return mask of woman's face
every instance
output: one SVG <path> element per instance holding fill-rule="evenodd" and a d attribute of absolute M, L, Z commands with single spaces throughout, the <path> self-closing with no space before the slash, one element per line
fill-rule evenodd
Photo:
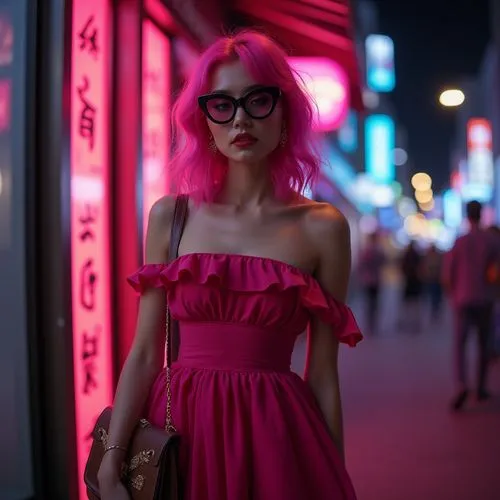
<path fill-rule="evenodd" d="M 223 124 L 215 123 L 207 117 L 207 123 L 218 150 L 231 161 L 246 163 L 259 163 L 278 147 L 282 132 L 283 111 L 280 98 L 275 97 L 276 106 L 268 116 L 262 119 L 253 118 L 240 106 L 236 109 L 236 113 L 231 121 Z M 260 87 L 264 89 L 267 85 L 255 81 L 247 72 L 240 61 L 220 65 L 214 73 L 210 94 L 225 94 L 237 99 L 249 96 L 246 102 L 246 106 L 254 115 L 261 116 L 267 114 L 266 109 L 272 109 L 273 96 L 266 92 L 259 92 Z M 213 99 L 209 104 L 212 114 L 219 114 L 230 113 L 226 116 L 231 116 L 232 105 L 223 99 L 219 100 Z"/>

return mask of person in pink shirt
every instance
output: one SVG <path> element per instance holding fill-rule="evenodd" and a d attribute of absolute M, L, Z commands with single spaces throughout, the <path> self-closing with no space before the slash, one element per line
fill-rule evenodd
<path fill-rule="evenodd" d="M 469 395 L 469 388 L 466 375 L 466 344 L 470 330 L 474 327 L 477 332 L 478 350 L 479 354 L 476 393 L 477 401 L 489 399 L 490 395 L 487 390 L 487 378 L 492 314 L 495 297 L 495 290 L 488 278 L 489 269 L 500 262 L 500 245 L 490 232 L 480 227 L 482 205 L 476 201 L 471 201 L 466 206 L 467 216 L 470 226 L 469 232 L 457 239 L 453 247 L 446 257 L 443 268 L 443 284 L 450 298 L 454 312 L 455 346 L 455 366 L 458 391 L 452 402 L 452 409 L 458 411 L 463 407 Z"/>

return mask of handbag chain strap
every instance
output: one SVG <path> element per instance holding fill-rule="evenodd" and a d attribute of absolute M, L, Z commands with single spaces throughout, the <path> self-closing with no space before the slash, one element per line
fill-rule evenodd
<path fill-rule="evenodd" d="M 172 323 L 168 304 L 166 301 L 165 328 L 165 350 L 166 372 L 166 403 L 165 426 L 165 430 L 170 433 L 175 433 L 176 429 L 173 422 L 172 411 L 171 374 L 172 352 L 171 343 L 172 345 Z M 178 251 L 187 216 L 189 199 L 187 195 L 181 195 L 176 198 L 172 224 L 168 259 L 170 263 L 178 257 Z"/>
<path fill-rule="evenodd" d="M 175 433 L 176 429 L 173 423 L 172 411 L 172 407 L 171 382 L 171 362 L 168 360 L 170 348 L 169 349 L 170 341 L 170 312 L 167 304 L 166 311 L 166 329 L 165 352 L 165 356 L 167 360 L 166 365 L 166 405 L 165 430 L 170 433 Z"/>

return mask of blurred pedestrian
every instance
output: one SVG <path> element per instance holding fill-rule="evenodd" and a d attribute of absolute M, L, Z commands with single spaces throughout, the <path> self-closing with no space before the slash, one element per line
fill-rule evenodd
<path fill-rule="evenodd" d="M 359 263 L 359 273 L 361 285 L 364 291 L 368 331 L 372 334 L 376 334 L 378 327 L 379 297 L 380 293 L 382 272 L 385 261 L 385 256 L 379 244 L 379 234 L 373 233 L 368 236 L 367 244 L 361 253 Z"/>
<path fill-rule="evenodd" d="M 401 262 L 401 269 L 403 281 L 403 306 L 400 312 L 400 325 L 402 329 L 416 333 L 420 332 L 421 324 L 421 306 L 422 284 L 421 268 L 422 264 L 422 257 L 414 241 L 411 241 L 404 253 Z"/>
<path fill-rule="evenodd" d="M 494 296 L 495 296 L 493 309 L 492 322 L 492 332 L 490 340 L 490 356 L 491 360 L 496 360 L 500 358 L 500 265 L 495 264 L 490 266 L 488 274 L 488 280 L 494 287 Z M 493 225 L 487 229 L 500 243 L 500 227 Z"/>
<path fill-rule="evenodd" d="M 442 254 L 433 243 L 428 248 L 423 257 L 422 264 L 422 278 L 425 284 L 427 295 L 429 299 L 431 310 L 431 320 L 437 320 L 441 311 L 442 297 L 442 286 L 441 282 L 442 266 Z"/>
<path fill-rule="evenodd" d="M 492 314 L 495 297 L 495 287 L 491 282 L 491 270 L 500 265 L 500 244 L 491 232 L 480 228 L 482 205 L 476 201 L 471 201 L 466 205 L 467 216 L 470 226 L 469 232 L 458 238 L 445 259 L 443 269 L 443 284 L 450 297 L 454 311 L 455 347 L 455 363 L 457 391 L 451 405 L 453 410 L 460 410 L 467 400 L 469 393 L 466 365 L 466 344 L 470 330 L 476 329 L 479 352 L 478 369 L 476 384 L 476 397 L 478 401 L 488 400 L 490 395 L 487 389 L 487 381 Z"/>

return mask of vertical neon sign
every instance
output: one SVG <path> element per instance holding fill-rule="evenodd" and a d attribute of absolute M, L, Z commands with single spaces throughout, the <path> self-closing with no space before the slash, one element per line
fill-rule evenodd
<path fill-rule="evenodd" d="M 467 124 L 467 181 L 464 195 L 465 199 L 476 199 L 482 202 L 490 202 L 493 196 L 494 176 L 493 135 L 492 126 L 489 120 L 481 118 L 471 118 Z"/>
<path fill-rule="evenodd" d="M 84 468 L 91 443 L 90 435 L 96 419 L 102 409 L 112 402 L 112 371 L 110 274 L 110 209 L 109 188 L 110 174 L 109 151 L 109 80 L 111 28 L 111 6 L 108 0 L 73 0 L 72 28 L 71 105 L 71 243 L 73 341 L 76 441 L 80 499 L 86 498 L 83 476 Z"/>
<path fill-rule="evenodd" d="M 387 115 L 371 115 L 366 118 L 365 125 L 366 168 L 366 172 L 369 174 L 373 181 L 379 184 L 390 184 L 395 178 L 394 152 L 395 142 L 395 127 L 393 119 Z"/>
<path fill-rule="evenodd" d="M 11 79 L 1 79 L 0 82 L 0 134 L 6 131 L 10 128 L 11 116 Z"/>
<path fill-rule="evenodd" d="M 170 42 L 167 36 L 163 33 L 149 20 L 145 20 L 143 26 L 143 107 L 142 111 L 143 119 L 143 233 L 145 238 L 149 212 L 154 202 L 166 194 L 169 190 L 167 174 L 167 167 L 170 151 L 169 147 L 170 139 L 169 119 L 170 75 Z"/>
<path fill-rule="evenodd" d="M 394 62 L 394 42 L 390 37 L 383 35 L 373 34 L 368 36 L 365 42 L 366 64 L 367 86 L 375 92 L 390 92 L 395 89 L 396 81 Z"/>

